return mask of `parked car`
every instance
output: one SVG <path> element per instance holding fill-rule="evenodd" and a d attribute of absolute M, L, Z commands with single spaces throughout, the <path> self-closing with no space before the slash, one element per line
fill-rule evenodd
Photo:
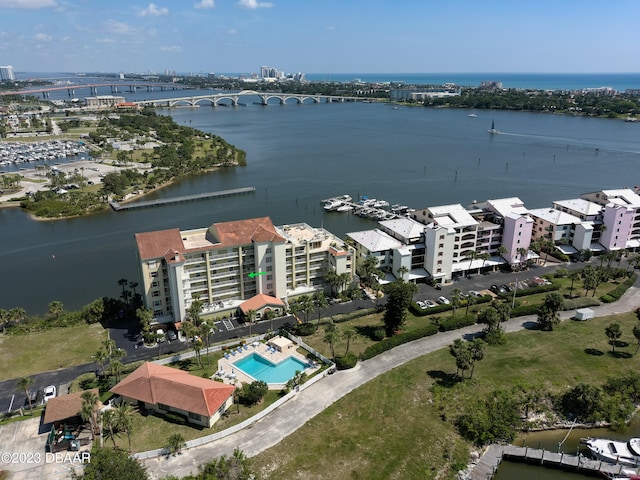
<path fill-rule="evenodd" d="M 478 298 L 482 297 L 482 295 L 477 291 L 473 290 L 468 292 L 471 297 Z"/>
<path fill-rule="evenodd" d="M 419 300 L 417 301 L 416 302 L 416 303 L 420 308 L 425 309 L 428 307 L 426 306 L 425 302 Z"/>
<path fill-rule="evenodd" d="M 437 305 L 434 301 L 430 300 L 425 300 L 424 302 L 427 308 L 432 308 L 437 306 Z"/>
<path fill-rule="evenodd" d="M 493 285 L 490 287 L 490 291 L 491 291 L 496 294 L 505 293 L 506 293 L 506 291 L 503 286 Z"/>
<path fill-rule="evenodd" d="M 506 292 L 511 292 L 512 290 L 512 288 L 508 285 L 504 284 L 503 286 L 502 284 L 500 288 L 504 290 Z"/>
<path fill-rule="evenodd" d="M 449 299 L 443 296 L 439 296 L 437 300 L 439 304 L 446 304 L 446 305 L 450 304 L 450 303 Z"/>
<path fill-rule="evenodd" d="M 170 330 L 167 331 L 167 339 L 170 341 L 177 340 L 177 335 L 175 331 L 170 329 Z"/>
<path fill-rule="evenodd" d="M 44 388 L 44 395 L 43 397 L 44 403 L 47 403 L 49 399 L 57 397 L 56 396 L 56 388 L 54 385 L 50 385 Z"/>

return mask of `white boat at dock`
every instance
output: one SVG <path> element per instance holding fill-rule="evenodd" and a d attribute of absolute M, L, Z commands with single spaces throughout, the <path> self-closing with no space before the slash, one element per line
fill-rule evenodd
<path fill-rule="evenodd" d="M 353 210 L 354 208 L 355 207 L 351 205 L 346 203 L 344 203 L 335 209 L 338 212 L 348 212 Z"/>
<path fill-rule="evenodd" d="M 334 199 L 330 199 L 326 200 L 323 206 L 323 208 L 327 211 L 332 211 L 336 210 L 343 204 L 341 201 Z"/>
<path fill-rule="evenodd" d="M 601 438 L 590 438 L 581 438 L 580 443 L 586 446 L 586 447 L 594 457 L 609 463 L 631 466 L 640 466 L 640 438 L 636 437 L 632 438 L 626 442 L 616 440 Z"/>

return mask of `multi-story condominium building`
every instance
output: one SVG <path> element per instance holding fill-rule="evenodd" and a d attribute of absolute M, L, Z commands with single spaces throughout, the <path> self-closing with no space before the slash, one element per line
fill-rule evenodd
<path fill-rule="evenodd" d="M 347 233 L 347 237 L 352 241 L 355 247 L 357 258 L 361 260 L 370 256 L 377 260 L 377 268 L 388 274 L 384 281 L 390 281 L 398 276 L 398 272 L 403 266 L 408 273 L 403 278 L 413 280 L 429 276 L 424 267 L 424 259 L 425 247 L 423 239 L 424 225 L 408 218 L 389 220 L 379 222 L 380 229 Z"/>
<path fill-rule="evenodd" d="M 242 303 L 257 295 L 283 300 L 325 288 L 325 276 L 330 271 L 340 274 L 348 273 L 351 279 L 355 271 L 355 251 L 336 236 L 321 228 L 313 228 L 306 224 L 298 224 L 275 227 L 268 217 L 218 223 L 206 228 L 183 231 L 173 229 L 136 234 L 145 306 L 152 309 L 157 321 L 183 321 L 194 298 L 199 298 L 204 304 L 203 314 L 234 313 Z"/>
<path fill-rule="evenodd" d="M 590 221 L 584 221 L 576 216 L 554 208 L 542 208 L 529 210 L 530 215 L 534 218 L 533 239 L 546 239 L 551 241 L 565 254 L 574 254 L 581 250 L 591 248 L 593 232 L 593 223 Z"/>
<path fill-rule="evenodd" d="M 607 250 L 630 249 L 640 249 L 640 195 L 630 188 L 597 191 L 581 195 L 581 198 L 594 202 L 603 206 L 602 219 L 605 227 L 600 236 L 600 242 Z"/>
<path fill-rule="evenodd" d="M 0 66 L 0 82 L 14 81 L 15 79 L 14 71 L 13 66 Z"/>
<path fill-rule="evenodd" d="M 508 198 L 488 200 L 481 203 L 475 203 L 469 207 L 470 214 L 480 222 L 478 237 L 478 246 L 477 253 L 482 254 L 486 253 L 493 257 L 503 257 L 509 265 L 520 264 L 534 257 L 534 253 L 529 250 L 534 222 L 524 204 L 517 196 Z M 504 251 L 500 252 L 500 247 L 504 247 Z"/>
<path fill-rule="evenodd" d="M 435 280 L 449 281 L 454 274 L 475 268 L 479 268 L 481 262 L 475 267 L 473 257 L 476 253 L 479 224 L 462 205 L 457 204 L 425 208 L 413 212 L 412 217 L 421 223 L 425 223 L 425 268 Z"/>
<path fill-rule="evenodd" d="M 586 246 L 586 241 L 581 241 L 578 237 L 576 248 L 581 247 L 590 249 L 592 251 L 603 251 L 604 247 L 600 243 L 600 237 L 603 230 L 603 216 L 604 206 L 581 198 L 567 200 L 553 201 L 553 208 L 572 215 L 578 218 L 583 222 L 587 222 L 591 224 L 592 228 L 592 234 L 589 246 Z"/>
<path fill-rule="evenodd" d="M 112 107 L 125 102 L 125 97 L 121 96 L 105 95 L 100 95 L 102 96 L 85 97 L 85 102 L 88 107 Z"/>

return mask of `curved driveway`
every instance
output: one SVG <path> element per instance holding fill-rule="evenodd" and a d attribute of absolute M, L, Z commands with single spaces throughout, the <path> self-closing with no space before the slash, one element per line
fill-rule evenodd
<path fill-rule="evenodd" d="M 143 462 L 152 478 L 160 478 L 170 475 L 185 476 L 191 473 L 196 473 L 198 465 L 222 455 L 231 455 L 236 447 L 244 451 L 248 457 L 252 457 L 277 444 L 284 438 L 303 426 L 307 421 L 347 394 L 380 375 L 415 358 L 449 346 L 458 338 L 469 338 L 479 333 L 484 328 L 478 324 L 457 330 L 440 333 L 402 345 L 364 362 L 359 362 L 356 368 L 335 373 L 301 391 L 294 398 L 254 425 L 209 444 L 190 449 L 175 457 L 147 459 Z M 640 288 L 634 286 L 629 289 L 619 301 L 592 308 L 598 317 L 627 312 L 640 307 Z M 511 332 L 522 330 L 536 320 L 535 316 L 516 317 L 503 324 L 506 331 Z M 564 321 L 573 315 L 573 311 L 561 312 L 561 317 Z"/>

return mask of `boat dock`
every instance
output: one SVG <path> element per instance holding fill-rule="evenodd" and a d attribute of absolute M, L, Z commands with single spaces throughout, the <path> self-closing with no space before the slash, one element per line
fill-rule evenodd
<path fill-rule="evenodd" d="M 577 472 L 599 478 L 621 474 L 625 467 L 608 463 L 600 460 L 591 459 L 581 455 L 574 455 L 563 453 L 558 453 L 536 448 L 492 444 L 479 460 L 468 478 L 472 480 L 489 480 L 493 479 L 502 460 L 506 460 Z"/>
<path fill-rule="evenodd" d="M 388 201 L 372 199 L 365 196 L 361 196 L 359 201 L 353 201 L 351 196 L 347 194 L 336 197 L 329 198 L 322 200 L 324 210 L 328 212 L 352 212 L 357 215 L 363 217 L 378 220 L 388 220 L 401 218 L 410 214 L 413 210 L 406 206 L 402 205 L 394 205 L 390 206 Z"/>
<path fill-rule="evenodd" d="M 241 188 L 212 192 L 208 192 L 197 194 L 153 200 L 122 204 L 112 200 L 109 201 L 110 206 L 114 211 L 118 211 L 154 207 L 159 206 L 193 201 L 197 201 L 243 194 L 254 193 L 255 191 L 255 187 L 243 187 Z"/>

